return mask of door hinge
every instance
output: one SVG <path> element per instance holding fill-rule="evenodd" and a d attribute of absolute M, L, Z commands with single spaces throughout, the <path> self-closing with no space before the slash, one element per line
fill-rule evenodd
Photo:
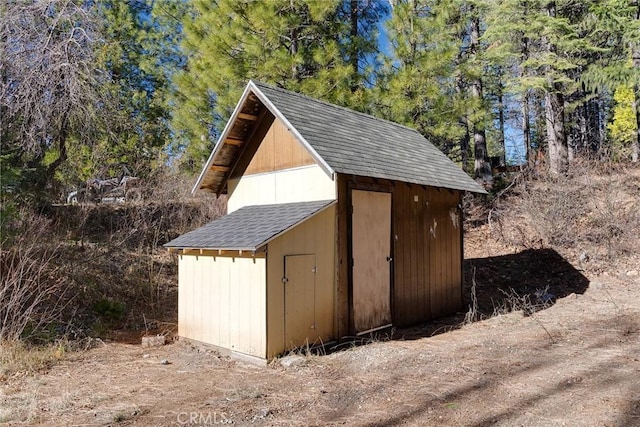
<path fill-rule="evenodd" d="M 311 270 L 311 272 L 315 274 L 316 272 L 317 274 L 317 267 L 314 266 Z"/>

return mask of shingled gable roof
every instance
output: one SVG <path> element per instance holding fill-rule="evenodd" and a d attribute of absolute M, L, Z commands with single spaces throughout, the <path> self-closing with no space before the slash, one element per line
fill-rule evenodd
<path fill-rule="evenodd" d="M 232 125 L 246 101 L 252 94 L 276 117 L 286 125 L 328 175 L 332 176 L 337 173 L 393 180 L 416 184 L 481 193 L 486 193 L 478 184 L 418 132 L 408 127 L 321 101 L 299 94 L 250 80 L 232 116 L 195 185 L 193 191 L 202 188 L 203 180 L 208 173 L 214 173 L 212 168 Z"/>
<path fill-rule="evenodd" d="M 166 248 L 230 250 L 256 251 L 281 234 L 317 214 L 335 202 L 334 200 L 247 206 L 222 217 L 199 228 L 182 235 L 164 245 Z"/>

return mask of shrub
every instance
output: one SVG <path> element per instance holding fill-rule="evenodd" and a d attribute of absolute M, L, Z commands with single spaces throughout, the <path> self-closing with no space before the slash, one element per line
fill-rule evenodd
<path fill-rule="evenodd" d="M 526 248 L 552 247 L 561 251 L 577 251 L 581 259 L 597 257 L 606 259 L 631 253 L 636 250 L 637 232 L 640 228 L 640 190 L 633 176 L 640 176 L 640 172 L 637 168 L 622 166 L 614 168 L 602 163 L 575 160 L 571 167 L 571 175 L 556 177 L 540 175 L 535 179 L 523 180 L 515 185 L 506 196 L 510 201 L 496 200 L 489 214 L 490 226 L 498 238 L 514 245 Z"/>
<path fill-rule="evenodd" d="M 11 243 L 4 242 L 0 250 L 0 341 L 34 337 L 46 330 L 52 325 L 60 321 L 62 311 L 70 301 L 67 291 L 68 285 L 64 280 L 60 270 L 53 261 L 59 254 L 59 246 L 51 243 L 49 221 L 23 208 L 13 226 Z"/>

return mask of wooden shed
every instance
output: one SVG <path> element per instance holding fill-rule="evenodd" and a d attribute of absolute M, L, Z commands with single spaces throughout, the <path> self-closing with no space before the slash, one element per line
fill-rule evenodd
<path fill-rule="evenodd" d="M 250 81 L 193 189 L 228 195 L 228 215 L 165 244 L 179 254 L 179 336 L 225 348 L 237 354 L 262 359 L 271 358 L 298 346 L 319 344 L 392 326 L 404 327 L 455 312 L 462 304 L 462 222 L 461 199 L 465 191 L 484 193 L 482 188 L 414 129 L 260 83 Z"/>

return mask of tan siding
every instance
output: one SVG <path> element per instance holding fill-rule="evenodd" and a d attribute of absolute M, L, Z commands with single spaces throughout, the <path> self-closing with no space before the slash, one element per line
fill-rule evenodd
<path fill-rule="evenodd" d="M 315 305 L 316 337 L 309 337 L 310 342 L 326 341 L 335 338 L 334 330 L 335 266 L 335 206 L 332 206 L 269 243 L 268 247 L 267 266 L 268 285 L 267 290 L 267 351 L 268 357 L 273 357 L 286 350 L 285 338 L 284 295 L 284 285 L 282 281 L 284 274 L 284 257 L 288 255 L 315 255 L 317 271 L 315 277 Z"/>
<path fill-rule="evenodd" d="M 267 261 L 263 258 L 240 258 L 205 256 L 181 255 L 179 263 L 179 335 L 188 338 L 216 345 L 259 357 L 265 357 L 266 352 L 265 271 Z"/>
<path fill-rule="evenodd" d="M 179 336 L 187 336 L 189 326 L 187 321 L 186 314 L 191 308 L 187 305 L 192 301 L 191 292 L 193 288 L 188 284 L 192 282 L 190 273 L 193 271 L 186 268 L 186 261 L 183 255 L 179 255 L 178 264 L 178 284 L 179 282 L 178 291 L 178 332 Z"/>
<path fill-rule="evenodd" d="M 223 289 L 226 291 L 227 287 L 218 286 L 211 286 L 211 308 L 208 312 L 208 339 L 213 343 L 221 343 L 223 334 L 221 321 L 217 320 L 221 315 L 221 309 L 224 310 L 227 304 L 225 300 L 224 300 Z M 213 280 L 217 283 L 225 283 L 222 281 L 228 281 L 228 274 L 225 278 L 226 269 L 220 268 L 212 268 L 210 272 L 210 280 Z M 214 258 L 210 256 L 208 257 L 198 257 L 198 259 L 205 260 L 214 266 Z M 194 294 L 192 304 L 198 304 L 197 294 Z M 192 268 L 193 272 L 199 269 Z M 193 285 L 194 290 L 198 288 Z M 205 286 L 204 283 L 199 286 Z"/>
<path fill-rule="evenodd" d="M 249 314 L 250 320 L 249 324 L 250 330 L 250 349 L 249 354 L 258 355 L 262 357 L 266 357 L 266 258 L 260 268 L 256 268 L 252 270 L 252 277 L 251 282 L 259 283 L 263 284 L 259 288 L 252 285 L 250 296 L 247 302 L 251 308 L 257 307 L 260 309 L 252 310 Z"/>
<path fill-rule="evenodd" d="M 244 206 L 322 200 L 334 200 L 336 196 L 335 182 L 317 165 L 305 167 L 243 177 L 239 179 L 233 179 L 228 182 L 229 193 L 227 205 L 230 213 Z"/>
<path fill-rule="evenodd" d="M 213 313 L 213 320 L 219 327 L 220 332 L 219 339 L 219 345 L 229 349 L 231 346 L 230 332 L 229 325 L 229 318 L 230 312 L 229 303 L 231 283 L 229 283 L 230 277 L 228 259 L 217 257 L 210 257 L 209 261 L 211 265 L 208 269 L 205 265 L 199 272 L 202 278 L 200 283 L 205 284 L 212 276 L 216 278 L 215 285 L 219 298 L 217 301 L 218 309 L 217 313 Z M 204 299 L 196 299 L 194 303 L 198 308 L 202 304 L 208 299 L 203 295 Z M 215 268 L 214 260 L 220 259 L 219 268 Z M 207 336 L 204 342 L 208 342 L 212 337 Z M 202 310 L 206 310 L 203 306 Z M 199 258 L 204 259 L 204 257 Z"/>
<path fill-rule="evenodd" d="M 237 262 L 238 258 L 225 258 L 224 261 L 232 261 L 228 266 L 228 272 L 229 276 L 228 283 L 233 284 L 228 287 L 229 294 L 227 308 L 228 306 L 228 320 L 227 329 L 229 332 L 229 348 L 236 351 L 248 352 L 250 337 L 248 333 L 243 337 L 241 337 L 241 331 L 245 331 L 250 323 L 250 317 L 251 311 L 247 310 L 246 302 L 250 300 L 250 288 L 244 284 L 252 279 L 252 275 L 250 270 L 245 270 L 241 262 Z M 240 296 L 241 292 L 243 295 L 242 302 Z M 241 349 L 238 347 L 246 347 L 246 349 Z"/>
<path fill-rule="evenodd" d="M 354 328 L 357 333 L 362 332 L 391 324 L 390 293 L 390 265 L 387 259 L 390 255 L 391 207 L 391 194 L 380 192 L 352 190 L 352 242 L 353 264 L 353 306 Z"/>
<path fill-rule="evenodd" d="M 266 204 L 296 202 L 332 199 L 336 199 L 335 182 L 316 163 L 304 147 L 283 124 L 278 118 L 271 122 L 265 121 L 270 126 L 261 141 L 253 139 L 239 160 L 237 166 L 227 184 L 228 194 L 228 212 L 230 213 L 244 206 Z"/>
<path fill-rule="evenodd" d="M 307 344 L 313 344 L 315 333 L 315 300 L 316 296 L 315 281 L 315 272 L 316 262 L 315 255 L 290 255 L 285 257 L 285 273 L 287 281 L 284 287 L 285 296 L 284 300 L 285 304 L 285 343 L 288 349 Z"/>
<path fill-rule="evenodd" d="M 315 164 L 315 162 L 311 156 L 306 150 L 288 130 L 279 119 L 275 119 L 269 130 L 254 155 L 243 175 L 248 175 L 286 169 Z"/>

